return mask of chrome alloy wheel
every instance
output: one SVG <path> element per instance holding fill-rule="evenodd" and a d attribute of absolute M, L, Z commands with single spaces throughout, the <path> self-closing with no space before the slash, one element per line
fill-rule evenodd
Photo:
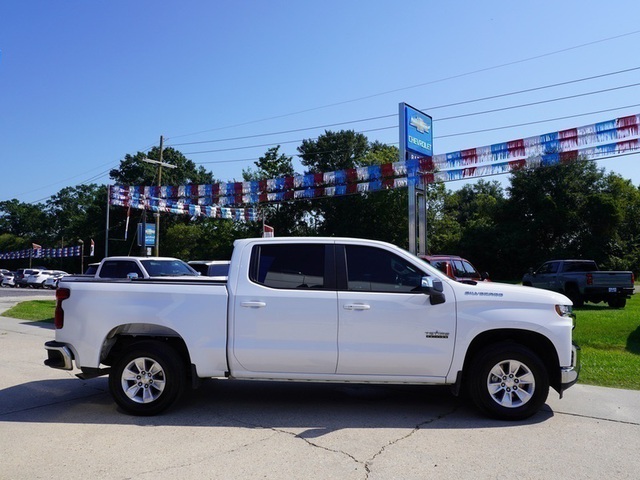
<path fill-rule="evenodd" d="M 528 402 L 532 397 L 535 391 L 535 377 L 527 365 L 519 361 L 511 359 L 502 361 L 497 364 L 491 369 L 487 379 L 487 385 L 488 391 L 491 397 L 498 405 L 508 408 L 517 408 L 522 406 Z"/>
<path fill-rule="evenodd" d="M 158 362 L 151 358 L 145 357 L 139 357 L 127 364 L 122 373 L 121 378 L 122 391 L 126 394 L 128 398 L 137 403 L 149 403 L 158 399 L 163 393 L 166 383 L 165 373 L 162 367 Z"/>

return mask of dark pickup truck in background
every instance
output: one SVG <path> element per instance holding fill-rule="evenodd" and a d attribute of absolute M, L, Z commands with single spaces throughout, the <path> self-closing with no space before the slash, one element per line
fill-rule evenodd
<path fill-rule="evenodd" d="M 598 303 L 606 301 L 611 308 L 622 308 L 626 305 L 626 301 L 634 292 L 634 274 L 629 271 L 599 271 L 595 261 L 589 260 L 554 260 L 543 263 L 537 270 L 530 269 L 529 273 L 525 274 L 522 280 L 522 285 L 546 289 L 562 293 L 571 299 L 575 306 L 582 306 L 586 302 Z"/>

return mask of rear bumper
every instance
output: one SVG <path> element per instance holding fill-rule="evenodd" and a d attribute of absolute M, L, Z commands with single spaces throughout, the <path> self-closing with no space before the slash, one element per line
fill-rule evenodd
<path fill-rule="evenodd" d="M 44 362 L 44 364 L 52 368 L 67 370 L 73 370 L 73 354 L 67 345 L 63 343 L 55 341 L 49 341 L 45 343 L 45 349 L 48 353 L 48 357 Z"/>
<path fill-rule="evenodd" d="M 585 287 L 584 294 L 587 296 L 599 296 L 607 298 L 608 297 L 616 297 L 621 296 L 629 298 L 634 294 L 634 287 Z"/>
<path fill-rule="evenodd" d="M 572 362 L 571 366 L 567 367 L 561 367 L 560 397 L 564 391 L 573 385 L 578 381 L 579 374 L 581 366 L 580 357 L 580 347 L 574 343 L 572 346 Z"/>

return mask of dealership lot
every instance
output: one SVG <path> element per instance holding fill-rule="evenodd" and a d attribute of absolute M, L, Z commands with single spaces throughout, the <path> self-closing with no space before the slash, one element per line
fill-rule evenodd
<path fill-rule="evenodd" d="M 464 402 L 450 395 L 447 389 L 429 387 L 296 384 L 208 381 L 166 414 L 156 417 L 131 417 L 119 412 L 110 398 L 105 377 L 84 381 L 69 373 L 44 367 L 44 342 L 53 338 L 52 326 L 0 317 L 0 479 L 45 478 L 275 478 L 405 479 L 438 478 L 637 478 L 640 466 L 640 392 L 577 385 L 568 390 L 562 400 L 552 391 L 544 410 L 525 422 L 507 423 L 484 418 Z M 0 299 L 0 311 L 13 302 L 33 297 L 21 294 L 19 300 Z M 54 298 L 50 291 L 43 297 Z"/>

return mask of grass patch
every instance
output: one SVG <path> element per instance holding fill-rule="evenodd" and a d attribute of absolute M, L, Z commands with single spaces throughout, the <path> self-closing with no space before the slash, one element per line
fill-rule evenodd
<path fill-rule="evenodd" d="M 577 324 L 573 334 L 574 341 L 579 344 L 582 350 L 582 367 L 579 382 L 585 384 L 640 390 L 640 327 L 640 295 L 633 295 L 624 309 L 612 309 L 600 304 L 594 305 L 588 304 L 581 308 L 576 308 Z"/>
<path fill-rule="evenodd" d="M 10 309 L 1 314 L 3 316 L 26 320 L 46 322 L 52 323 L 54 319 L 54 314 L 56 302 L 55 300 L 32 300 L 19 303 Z"/>

